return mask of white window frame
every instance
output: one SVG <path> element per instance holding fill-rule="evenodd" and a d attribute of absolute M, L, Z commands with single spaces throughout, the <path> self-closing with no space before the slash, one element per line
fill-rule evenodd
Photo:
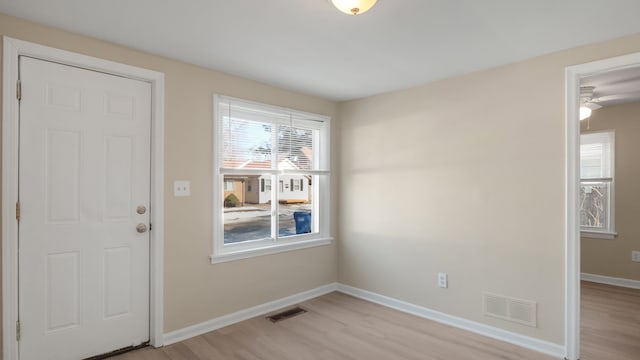
<path fill-rule="evenodd" d="M 330 117 L 309 113 L 216 94 L 213 95 L 213 205 L 213 253 L 210 258 L 213 264 L 300 249 L 331 244 L 333 239 L 330 233 L 331 226 L 330 221 L 330 177 Z M 287 174 L 316 175 L 318 186 L 313 187 L 314 211 L 314 232 L 306 234 L 299 234 L 280 238 L 273 235 L 274 225 L 277 233 L 277 223 L 272 225 L 272 238 L 259 240 L 228 244 L 224 244 L 224 213 L 222 205 L 224 175 L 233 175 L 234 171 L 238 173 L 255 172 L 262 175 L 269 174 L 273 175 L 271 183 L 278 183 L 278 176 Z M 221 103 L 235 104 L 260 110 L 269 113 L 286 114 L 291 117 L 316 121 L 322 125 L 318 127 L 319 140 L 318 147 L 314 146 L 315 155 L 319 160 L 318 169 L 310 170 L 287 170 L 269 171 L 246 169 L 226 169 L 222 167 L 222 123 L 218 109 Z M 277 195 L 277 191 L 271 191 L 272 203 L 274 203 Z"/>
<path fill-rule="evenodd" d="M 260 192 L 270 192 L 271 190 L 271 179 L 268 179 L 262 178 L 261 177 L 259 187 L 260 185 Z"/>
<path fill-rule="evenodd" d="M 604 230 L 599 230 L 589 227 L 580 225 L 580 231 L 581 237 L 604 239 L 614 239 L 617 234 L 615 230 L 615 130 L 606 130 L 604 131 L 585 132 L 580 134 L 581 144 L 583 143 L 582 139 L 584 135 L 603 134 L 610 134 L 611 142 L 610 156 L 611 176 L 610 178 L 580 178 L 580 189 L 583 183 L 593 182 L 596 183 L 609 183 L 609 199 L 607 217 L 608 227 Z"/>

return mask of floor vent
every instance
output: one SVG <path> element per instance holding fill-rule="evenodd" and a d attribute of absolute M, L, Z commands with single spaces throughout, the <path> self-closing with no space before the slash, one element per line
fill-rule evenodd
<path fill-rule="evenodd" d="M 307 312 L 308 311 L 300 307 L 296 307 L 291 309 L 290 309 L 267 317 L 267 319 L 274 323 L 302 314 Z"/>
<path fill-rule="evenodd" d="M 500 295 L 486 293 L 483 295 L 484 303 L 484 314 L 487 316 L 493 317 L 533 327 L 537 327 L 537 303 L 533 301 L 512 298 Z"/>

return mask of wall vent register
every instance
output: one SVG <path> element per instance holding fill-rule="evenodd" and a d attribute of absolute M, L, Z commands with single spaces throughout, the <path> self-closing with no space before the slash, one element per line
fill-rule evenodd
<path fill-rule="evenodd" d="M 486 293 L 483 295 L 484 315 L 533 327 L 537 327 L 537 303 L 533 301 L 513 298 L 500 295 Z"/>

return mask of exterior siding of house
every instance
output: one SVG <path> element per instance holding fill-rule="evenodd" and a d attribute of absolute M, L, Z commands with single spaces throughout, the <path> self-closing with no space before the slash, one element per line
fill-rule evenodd
<path fill-rule="evenodd" d="M 230 180 L 225 180 L 224 199 L 225 199 L 232 194 L 236 196 L 241 203 L 245 203 L 246 184 L 245 180 L 235 179 Z M 233 190 L 227 190 L 227 184 L 229 183 L 233 184 Z"/>
<path fill-rule="evenodd" d="M 271 193 L 273 186 L 269 190 L 269 185 L 267 181 L 272 178 L 268 175 L 264 176 L 255 176 L 249 177 L 245 180 L 233 180 L 233 191 L 229 191 L 225 190 L 224 195 L 225 198 L 233 193 L 241 202 L 249 204 L 268 204 L 271 200 Z M 311 188 L 309 185 L 309 181 L 306 176 L 299 175 L 281 176 L 280 179 L 282 185 L 278 184 L 277 188 L 279 189 L 278 200 L 284 201 L 307 202 L 311 199 Z M 262 184 L 263 180 L 265 183 L 264 190 Z"/>

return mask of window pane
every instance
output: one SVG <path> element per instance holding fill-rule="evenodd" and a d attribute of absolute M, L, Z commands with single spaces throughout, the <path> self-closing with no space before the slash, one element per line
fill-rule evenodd
<path fill-rule="evenodd" d="M 315 169 L 313 156 L 314 152 L 314 135 L 319 130 L 307 129 L 300 126 L 288 124 L 290 125 L 280 125 L 278 129 L 278 141 L 279 147 L 278 152 L 281 160 L 279 163 L 278 168 L 282 170 L 290 169 L 301 170 L 308 170 Z"/>
<path fill-rule="evenodd" d="M 609 229 L 609 221 L 608 216 L 609 212 L 610 190 L 610 182 L 586 182 L 582 181 L 580 189 L 580 223 L 583 228 L 589 228 L 593 230 L 605 231 Z"/>
<path fill-rule="evenodd" d="M 244 176 L 230 175 L 224 175 L 224 182 L 225 185 L 223 199 L 224 219 L 224 244 L 271 238 L 271 190 L 267 191 L 265 185 L 265 191 L 261 191 L 260 180 L 266 180 L 265 177 L 271 182 L 270 175 L 248 175 Z M 227 183 L 233 184 L 233 190 L 227 190 Z"/>
<path fill-rule="evenodd" d="M 234 190 L 234 181 L 233 179 L 229 179 L 224 181 L 225 189 L 224 187 L 225 192 L 233 192 Z"/>
<path fill-rule="evenodd" d="M 313 200 L 313 186 L 310 185 L 313 177 L 309 175 L 286 175 L 281 177 L 285 185 L 285 191 L 278 194 L 279 204 L 278 212 L 279 218 L 279 229 L 278 233 L 279 237 L 284 237 L 299 234 L 314 232 L 313 222 L 314 220 L 312 215 L 314 207 Z M 305 185 L 301 190 L 300 185 L 302 181 Z M 293 183 L 293 188 L 290 187 Z"/>
<path fill-rule="evenodd" d="M 223 149 L 224 157 L 222 166 L 226 168 L 250 169 L 269 169 L 272 167 L 271 156 L 272 131 L 273 127 L 271 124 L 232 117 L 223 116 Z"/>
<path fill-rule="evenodd" d="M 608 178 L 613 177 L 612 171 L 613 159 L 612 145 L 613 145 L 613 132 L 599 132 L 597 133 L 587 133 L 581 135 L 580 156 L 580 173 L 581 179 Z"/>

